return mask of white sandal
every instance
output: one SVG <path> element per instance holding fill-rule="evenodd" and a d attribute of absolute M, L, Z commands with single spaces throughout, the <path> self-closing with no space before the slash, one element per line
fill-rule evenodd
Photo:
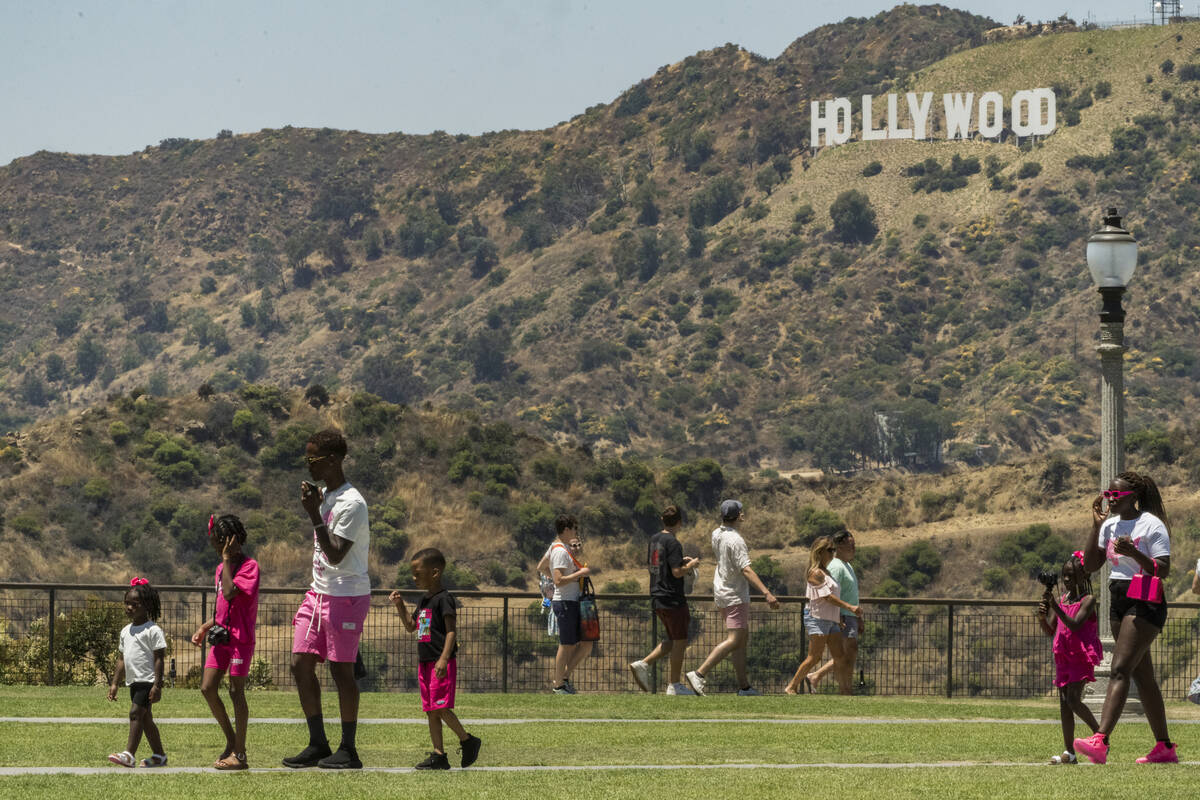
<path fill-rule="evenodd" d="M 144 768 L 152 768 L 167 766 L 167 756 L 164 754 L 153 754 L 149 757 L 142 760 L 141 765 Z"/>
<path fill-rule="evenodd" d="M 1077 758 L 1075 754 L 1065 750 L 1061 755 L 1052 756 L 1049 762 L 1052 765 L 1077 764 Z"/>
<path fill-rule="evenodd" d="M 109 754 L 108 759 L 111 763 L 128 768 L 132 768 L 136 766 L 136 762 L 134 756 L 127 751 L 120 751 L 122 752 Z"/>

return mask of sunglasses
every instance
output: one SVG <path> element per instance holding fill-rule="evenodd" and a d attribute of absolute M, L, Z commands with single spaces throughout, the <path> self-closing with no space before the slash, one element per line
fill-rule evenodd
<path fill-rule="evenodd" d="M 1109 491 L 1107 490 L 1102 492 L 1103 497 L 1110 502 L 1118 500 L 1123 497 L 1134 494 L 1134 491 Z"/>
<path fill-rule="evenodd" d="M 304 459 L 307 464 L 313 464 L 325 459 L 329 457 L 329 454 L 322 455 L 313 457 L 305 456 Z"/>

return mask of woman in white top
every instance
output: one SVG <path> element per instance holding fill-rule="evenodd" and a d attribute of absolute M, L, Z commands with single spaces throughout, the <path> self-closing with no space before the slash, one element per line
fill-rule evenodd
<path fill-rule="evenodd" d="M 786 694 L 798 694 L 802 683 L 807 681 L 807 674 L 819 665 L 827 645 L 836 661 L 842 659 L 840 636 L 832 635 L 840 630 L 840 609 L 845 609 L 861 617 L 861 609 L 857 606 L 852 606 L 840 599 L 840 588 L 835 580 L 824 570 L 835 556 L 836 547 L 832 537 L 822 536 L 814 540 L 810 553 L 809 565 L 806 574 L 806 591 L 808 602 L 803 613 L 804 626 L 810 642 L 808 653 L 785 689 Z"/>
<path fill-rule="evenodd" d="M 1155 575 L 1163 581 L 1170 572 L 1170 542 L 1166 514 L 1158 488 L 1150 477 L 1134 472 L 1123 472 L 1110 483 L 1109 488 L 1092 502 L 1092 531 L 1084 553 L 1084 569 L 1089 572 L 1098 571 L 1107 559 L 1113 564 L 1110 576 L 1110 624 L 1115 643 L 1108 689 L 1098 730 L 1091 738 L 1074 740 L 1075 749 L 1096 763 L 1106 763 L 1110 735 L 1120 717 L 1128 695 L 1131 678 L 1136 684 L 1148 723 L 1157 741 L 1148 755 L 1137 759 L 1139 763 L 1177 762 L 1175 746 L 1169 739 L 1162 695 L 1156 680 L 1149 650 L 1151 644 L 1161 631 L 1167 616 L 1165 596 L 1159 597 L 1157 602 L 1129 597 L 1131 581 L 1141 573 L 1143 583 Z"/>

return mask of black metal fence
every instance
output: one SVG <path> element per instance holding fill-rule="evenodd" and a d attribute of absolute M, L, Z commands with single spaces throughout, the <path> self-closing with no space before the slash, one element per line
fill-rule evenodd
<path fill-rule="evenodd" d="M 866 598 L 855 680 L 860 692 L 885 695 L 1024 697 L 1051 694 L 1053 671 L 1050 644 L 1034 617 L 1034 602 L 922 598 L 909 600 Z M 125 586 L 0 583 L 0 683 L 94 683 L 105 679 L 118 631 L 126 622 L 120 603 Z M 547 635 L 547 618 L 536 593 L 459 592 L 459 686 L 470 691 L 525 692 L 548 688 L 558 639 Z M 573 680 L 584 691 L 634 691 L 627 664 L 650 651 L 662 633 L 645 595 L 600 595 L 602 637 Z M 752 608 L 748 662 L 752 684 L 766 692 L 781 692 L 805 654 L 808 644 L 801 618 L 803 598 L 781 598 L 783 608 L 773 611 L 757 601 Z M 369 690 L 416 689 L 416 639 L 405 632 L 384 591 L 374 592 L 360 651 L 368 671 L 362 685 Z M 213 614 L 214 587 L 163 586 L 160 624 L 169 638 L 169 673 L 177 685 L 197 685 L 206 653 L 188 641 L 197 628 Z M 290 688 L 291 619 L 306 590 L 263 588 L 260 595 L 256 651 L 251 683 Z M 1151 651 L 1165 696 L 1182 699 L 1192 678 L 1200 671 L 1200 603 L 1174 604 L 1166 626 Z M 684 669 L 697 665 L 726 632 L 708 596 L 691 597 L 692 637 Z M 708 678 L 717 691 L 735 689 L 732 668 L 726 661 Z M 655 669 L 656 690 L 665 688 L 665 658 Z M 835 681 L 827 680 L 820 689 L 833 692 Z"/>

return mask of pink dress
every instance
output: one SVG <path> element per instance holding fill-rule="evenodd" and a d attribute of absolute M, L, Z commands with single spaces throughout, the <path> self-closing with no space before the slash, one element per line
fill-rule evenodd
<path fill-rule="evenodd" d="M 1083 622 L 1079 630 L 1073 632 L 1060 620 L 1055 619 L 1057 623 L 1052 643 L 1052 650 L 1056 667 L 1055 686 L 1060 687 L 1083 680 L 1094 682 L 1094 666 L 1102 661 L 1103 649 L 1099 638 L 1097 616 L 1094 614 Z M 1060 601 L 1060 606 L 1066 616 L 1073 617 L 1077 612 L 1082 602 L 1068 603 L 1064 594 Z"/>

